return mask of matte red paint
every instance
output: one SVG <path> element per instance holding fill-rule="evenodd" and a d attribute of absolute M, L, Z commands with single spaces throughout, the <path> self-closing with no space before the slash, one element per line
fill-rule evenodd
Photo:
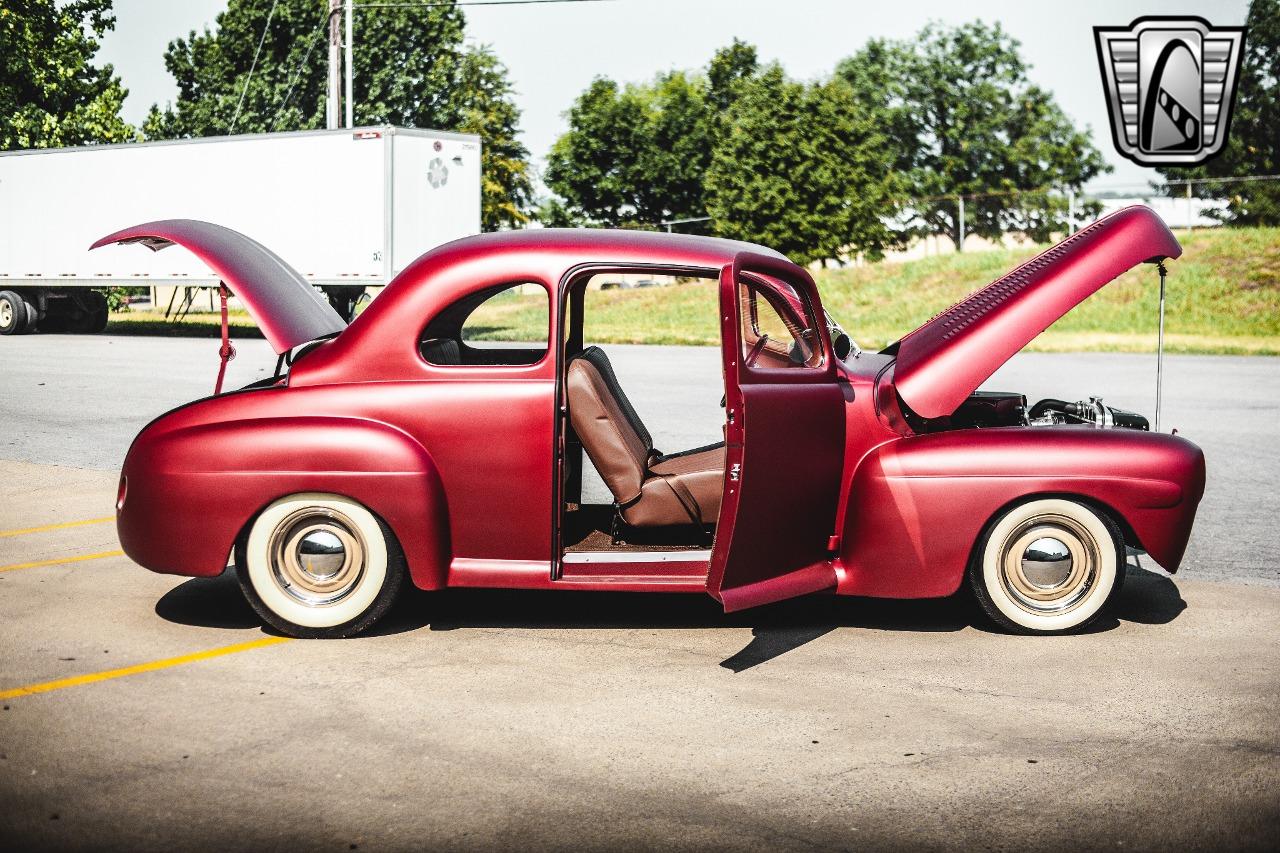
<path fill-rule="evenodd" d="M 726 463 L 729 473 L 717 528 L 718 535 L 705 588 L 730 612 L 836 586 L 836 573 L 826 546 L 834 526 L 845 444 L 844 398 L 835 379 L 837 370 L 825 324 L 819 323 L 819 345 L 825 354 L 821 368 L 772 369 L 749 366 L 742 360 L 740 280 L 751 273 L 782 279 L 821 311 L 816 287 L 808 273 L 776 258 L 743 252 L 722 269 L 719 284 L 723 364 L 726 381 Z M 797 317 L 802 327 L 809 326 L 802 306 Z"/>
<path fill-rule="evenodd" d="M 156 252 L 179 243 L 202 259 L 243 303 L 278 354 L 314 339 L 342 331 L 347 324 L 301 275 L 270 250 L 248 237 L 225 227 L 197 220 L 175 219 L 147 223 L 118 231 L 95 242 L 90 250 L 117 243 L 141 243 Z"/>
<path fill-rule="evenodd" d="M 1082 298 L 1133 263 L 1181 252 L 1148 212 L 1130 209 L 1103 220 L 1023 268 L 1028 274 L 1001 299 L 977 299 L 962 328 L 936 320 L 904 339 L 896 352 L 835 361 L 826 329 L 816 329 L 825 361 L 815 370 L 767 370 L 741 365 L 737 305 L 739 276 L 754 276 L 767 287 L 784 281 L 822 308 L 807 272 L 763 247 L 708 238 L 635 232 L 541 230 L 484 235 L 441 246 L 412 263 L 347 329 L 296 361 L 285 383 L 200 400 L 164 415 L 139 433 L 124 463 L 128 487 L 117 517 L 122 546 L 135 561 L 155 571 L 205 576 L 221 573 L 236 540 L 260 510 L 278 497 L 305 491 L 335 492 L 363 502 L 389 525 L 404 550 L 414 585 L 711 592 L 730 610 L 833 587 L 837 593 L 904 598 L 950 595 L 958 588 L 978 537 L 993 517 L 1010 504 L 1039 495 L 1069 495 L 1115 514 L 1137 544 L 1169 571 L 1178 567 L 1204 486 L 1204 457 L 1192 443 L 1169 435 L 1085 428 L 1003 428 L 914 435 L 899 404 L 926 415 L 962 399 L 1010 354 Z M 562 290 L 592 270 L 657 268 L 720 277 L 728 457 L 718 535 L 709 561 L 562 563 L 553 546 L 555 453 L 563 400 L 558 395 L 559 346 L 536 365 L 450 367 L 427 364 L 418 354 L 419 334 L 435 314 L 464 295 L 501 283 L 538 282 L 550 294 L 549 338 L 559 335 Z M 288 331 L 287 300 L 255 300 L 259 323 Z M 165 227 L 163 239 L 199 241 L 201 232 Z M 136 241 L 156 229 L 140 226 L 121 233 Z M 245 269 L 235 257 L 218 257 L 222 270 Z M 244 277 L 237 293 L 267 292 Z M 217 242 L 216 251 L 240 252 L 234 240 Z M 826 550 L 837 535 L 839 553 Z"/>
<path fill-rule="evenodd" d="M 880 445 L 859 465 L 850 491 L 857 495 L 857 511 L 845 520 L 841 558 L 846 571 L 838 590 L 846 594 L 932 597 L 949 595 L 958 589 L 978 536 L 990 520 L 1008 504 L 1034 496 L 1068 495 L 1104 507 L 1128 522 L 1142 546 L 1158 563 L 1172 571 L 1179 564 L 1204 483 L 1203 455 L 1195 445 L 1178 437 L 1125 430 L 1098 430 L 1092 427 L 974 429 L 917 436 Z"/>
<path fill-rule="evenodd" d="M 1149 208 L 1131 205 L 1092 224 L 949 308 L 900 340 L 894 381 L 899 395 L 914 412 L 928 419 L 949 415 L 1000 366 L 1075 305 L 1130 268 L 1145 261 L 1180 257 L 1182 249 L 1164 222 Z"/>

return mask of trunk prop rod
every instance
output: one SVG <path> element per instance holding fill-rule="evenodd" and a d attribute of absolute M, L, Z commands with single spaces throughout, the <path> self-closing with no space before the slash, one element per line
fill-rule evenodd
<path fill-rule="evenodd" d="M 220 282 L 219 287 L 221 314 L 221 346 L 219 350 L 220 363 L 215 385 L 214 395 L 220 395 L 228 362 L 234 358 L 236 354 L 234 346 L 230 343 L 229 336 L 228 309 L 228 299 L 230 292 L 224 282 Z"/>
<path fill-rule="evenodd" d="M 1162 260 L 1156 263 L 1159 275 L 1159 294 L 1157 356 L 1157 365 L 1155 411 L 1155 431 L 1160 432 L 1162 396 L 1162 383 L 1165 319 L 1165 301 L 1167 268 Z"/>

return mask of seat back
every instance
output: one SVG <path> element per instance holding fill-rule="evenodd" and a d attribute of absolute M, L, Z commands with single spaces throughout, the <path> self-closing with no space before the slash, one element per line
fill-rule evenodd
<path fill-rule="evenodd" d="M 566 389 L 571 423 L 590 459 L 619 504 L 626 504 L 639 496 L 653 449 L 652 438 L 619 385 L 607 355 L 599 347 L 591 346 L 572 358 L 566 371 Z"/>
<path fill-rule="evenodd" d="M 421 352 L 425 360 L 432 364 L 454 366 L 461 364 L 460 349 L 457 341 L 450 338 L 429 338 L 422 341 L 421 346 Z"/>

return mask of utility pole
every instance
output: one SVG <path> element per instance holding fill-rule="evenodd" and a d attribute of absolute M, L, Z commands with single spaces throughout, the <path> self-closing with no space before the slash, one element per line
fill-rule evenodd
<path fill-rule="evenodd" d="M 957 196 L 958 204 L 958 230 L 957 253 L 963 252 L 963 247 L 965 239 L 965 207 L 963 195 Z"/>
<path fill-rule="evenodd" d="M 342 0 L 329 0 L 329 35 L 328 80 L 326 107 L 326 128 L 336 130 L 339 126 L 339 115 L 341 95 L 341 82 L 339 73 L 341 42 L 341 24 Z"/>
<path fill-rule="evenodd" d="M 353 0 L 346 0 L 345 7 L 345 123 L 348 130 L 354 126 L 353 118 L 354 112 L 353 79 L 353 12 L 354 4 Z"/>

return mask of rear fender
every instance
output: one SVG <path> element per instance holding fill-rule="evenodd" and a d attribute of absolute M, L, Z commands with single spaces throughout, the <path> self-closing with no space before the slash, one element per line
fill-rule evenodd
<path fill-rule="evenodd" d="M 440 475 L 429 453 L 409 435 L 380 422 L 345 417 L 280 417 L 196 425 L 166 430 L 163 418 L 139 435 L 125 460 L 123 498 L 116 520 L 123 549 L 137 563 L 158 572 L 208 577 L 222 573 L 237 537 L 260 511 L 279 497 L 302 492 L 326 492 L 346 496 L 366 506 L 390 526 L 403 549 L 414 584 L 423 589 L 443 587 L 450 557 L 448 510 Z"/>
<path fill-rule="evenodd" d="M 839 593 L 904 598 L 947 596 L 959 589 L 974 546 L 986 525 L 1009 505 L 1039 496 L 1069 497 L 1107 509 L 1155 562 L 1174 572 L 1184 552 L 1204 484 L 1204 458 L 1198 447 L 1178 437 L 1130 431 L 1064 428 L 1003 428 L 922 435 L 888 443 L 868 454 L 854 474 L 840 557 L 843 564 Z"/>

